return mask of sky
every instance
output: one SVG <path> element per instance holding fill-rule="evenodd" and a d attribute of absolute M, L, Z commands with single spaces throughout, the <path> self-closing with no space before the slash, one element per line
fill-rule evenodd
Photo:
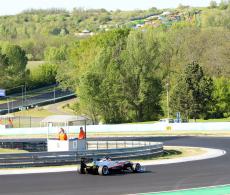
<path fill-rule="evenodd" d="M 208 6 L 210 1 L 211 0 L 0 0 L 1 4 L 0 9 L 0 15 L 10 15 L 20 13 L 21 11 L 33 8 L 34 9 L 60 8 L 64 8 L 71 11 L 73 8 L 78 7 L 89 9 L 90 8 L 104 8 L 108 10 L 114 10 L 119 9 L 123 10 L 146 9 L 153 7 L 162 8 L 175 8 L 180 4 L 194 6 Z M 220 0 L 216 0 L 216 2 L 220 2 Z"/>

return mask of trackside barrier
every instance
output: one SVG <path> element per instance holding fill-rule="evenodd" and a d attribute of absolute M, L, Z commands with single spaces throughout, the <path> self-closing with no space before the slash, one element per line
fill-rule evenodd
<path fill-rule="evenodd" d="M 216 131 L 230 131 L 230 122 L 213 122 L 181 123 L 162 123 L 158 122 L 160 123 L 146 124 L 127 124 L 105 125 L 87 125 L 87 132 L 90 133 L 112 133 L 110 134 L 116 133 L 116 134 L 124 132 L 148 132 L 161 131 L 165 132 L 184 131 L 211 131 L 209 132 Z M 2 129 L 0 125 L 0 135 L 32 135 L 41 134 L 46 135 L 47 133 L 47 127 L 33 127 L 33 129 L 29 128 L 11 128 L 7 129 L 3 128 Z M 78 135 L 80 126 L 69 126 L 69 132 Z M 54 127 L 50 129 L 51 133 L 57 133 L 58 129 Z M 166 129 L 170 127 L 171 131 Z"/>
<path fill-rule="evenodd" d="M 26 153 L 4 154 L 0 154 L 0 168 L 21 167 L 29 167 L 44 166 L 61 165 L 74 164 L 79 163 L 81 158 L 84 157 L 88 158 L 93 159 L 101 158 L 105 156 L 109 156 L 115 159 L 126 159 L 158 155 L 163 153 L 163 143 L 150 142 L 138 141 L 101 141 L 103 142 L 97 141 L 88 141 L 89 150 L 85 151 L 69 152 L 38 152 Z"/>

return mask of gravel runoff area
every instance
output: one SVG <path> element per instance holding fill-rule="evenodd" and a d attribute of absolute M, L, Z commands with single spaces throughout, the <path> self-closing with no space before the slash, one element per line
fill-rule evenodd
<path fill-rule="evenodd" d="M 226 152 L 224 150 L 208 148 L 199 148 L 205 151 L 205 153 L 193 156 L 183 157 L 175 158 L 171 159 L 153 160 L 147 160 L 141 161 L 141 165 L 145 166 L 154 165 L 172 164 L 177 163 L 181 163 L 185 162 L 201 160 L 215 158 L 225 155 Z M 0 170 L 0 175 L 28 174 L 43 173 L 52 173 L 65 172 L 69 172 L 76 171 L 77 167 L 77 166 L 63 166 L 61 167 L 56 167 L 30 168 L 26 168 L 8 169 Z M 185 148 L 190 148 L 188 149 L 194 148 L 194 149 L 199 147 L 184 147 Z M 183 147 L 184 146 L 181 146 L 179 147 Z"/>

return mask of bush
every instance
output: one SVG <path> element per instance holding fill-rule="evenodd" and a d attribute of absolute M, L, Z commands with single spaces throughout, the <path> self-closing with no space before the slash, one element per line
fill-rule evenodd
<path fill-rule="evenodd" d="M 40 65 L 32 71 L 30 77 L 29 81 L 31 88 L 35 88 L 44 86 L 56 83 L 57 65 L 55 65 L 46 63 L 41 65 Z"/>

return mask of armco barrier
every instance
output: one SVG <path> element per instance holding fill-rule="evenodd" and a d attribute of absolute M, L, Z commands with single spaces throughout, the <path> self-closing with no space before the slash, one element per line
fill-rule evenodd
<path fill-rule="evenodd" d="M 44 152 L 26 153 L 4 154 L 0 154 L 0 168 L 21 167 L 27 167 L 44 166 L 61 165 L 74 164 L 79 163 L 81 158 L 84 157 L 92 159 L 101 158 L 105 156 L 109 156 L 115 159 L 126 159 L 158 155 L 163 153 L 163 143 L 136 141 L 121 141 L 124 143 L 119 142 L 115 143 L 115 141 L 108 141 L 104 142 L 97 142 L 97 147 L 103 147 L 107 149 L 100 149 L 94 148 L 86 151 L 68 152 Z M 110 148 L 114 143 L 117 147 L 115 148 Z M 123 147 L 126 145 L 128 147 Z M 89 141 L 89 145 L 91 144 Z M 108 144 L 105 146 L 104 144 Z"/>

